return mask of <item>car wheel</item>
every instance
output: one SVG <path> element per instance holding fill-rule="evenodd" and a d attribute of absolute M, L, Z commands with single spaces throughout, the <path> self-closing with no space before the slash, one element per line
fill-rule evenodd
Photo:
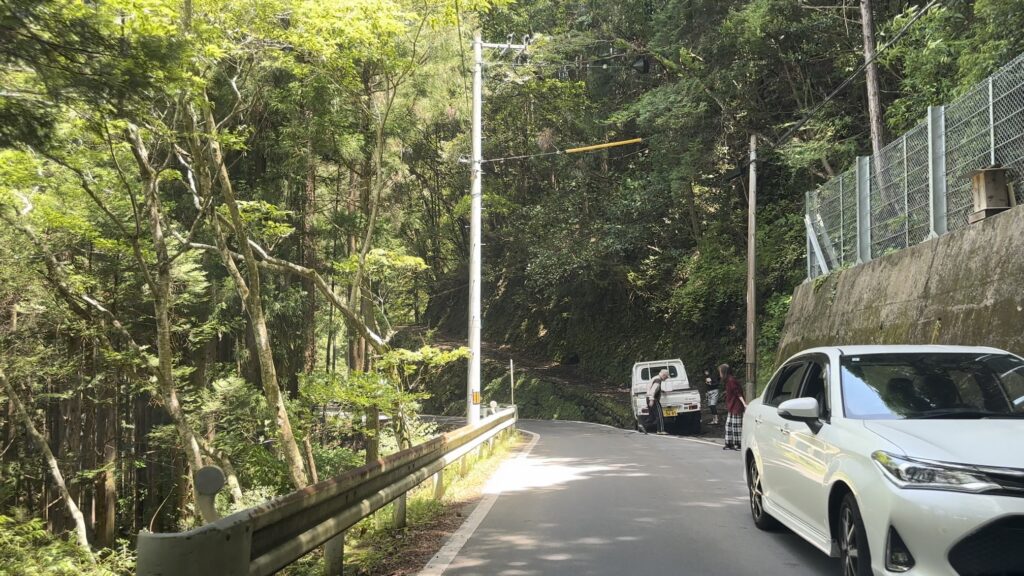
<path fill-rule="evenodd" d="M 762 530 L 769 531 L 778 528 L 778 522 L 765 511 L 761 475 L 755 459 L 752 456 L 749 460 L 747 479 L 750 502 L 750 509 L 755 526 Z"/>
<path fill-rule="evenodd" d="M 701 418 L 702 416 L 700 412 L 696 412 L 692 418 L 691 432 L 693 435 L 697 435 L 701 434 L 701 430 L 702 424 Z"/>
<path fill-rule="evenodd" d="M 855 499 L 852 494 L 847 494 L 842 501 L 839 513 L 838 540 L 840 555 L 840 562 L 842 569 L 842 576 L 872 576 L 870 553 L 865 528 Z"/>

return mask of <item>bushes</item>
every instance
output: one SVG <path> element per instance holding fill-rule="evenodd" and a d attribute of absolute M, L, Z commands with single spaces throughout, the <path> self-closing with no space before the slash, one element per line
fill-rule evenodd
<path fill-rule="evenodd" d="M 0 576 L 127 576 L 134 573 L 134 555 L 125 545 L 113 550 L 105 550 L 94 564 L 75 544 L 48 532 L 42 519 L 26 517 L 21 511 L 14 511 L 11 517 L 0 513 Z"/>
<path fill-rule="evenodd" d="M 622 398 L 608 394 L 600 394 L 583 385 L 551 381 L 517 370 L 515 399 L 519 409 L 519 417 L 529 419 L 581 420 L 621 427 L 632 427 L 633 419 L 626 394 L 621 394 Z M 426 383 L 426 388 L 433 394 L 424 404 L 424 413 L 449 414 L 460 414 L 464 413 L 466 367 L 460 362 L 448 367 Z M 507 367 L 502 363 L 484 358 L 482 369 L 482 394 L 484 402 L 496 401 L 500 403 L 509 403 L 511 399 Z"/>

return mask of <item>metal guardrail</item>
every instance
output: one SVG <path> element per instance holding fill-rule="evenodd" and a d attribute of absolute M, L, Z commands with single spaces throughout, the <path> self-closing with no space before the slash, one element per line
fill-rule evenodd
<path fill-rule="evenodd" d="M 447 466 L 516 424 L 515 406 L 503 409 L 479 422 L 476 426 L 465 426 L 367 465 L 186 532 L 176 533 L 141 532 L 138 537 L 137 575 L 142 576 L 264 576 L 275 572 L 329 541 L 333 543 L 335 560 L 340 568 L 342 532 L 434 475 L 437 483 L 443 483 L 442 471 Z M 332 544 L 328 544 L 328 562 L 332 561 Z"/>

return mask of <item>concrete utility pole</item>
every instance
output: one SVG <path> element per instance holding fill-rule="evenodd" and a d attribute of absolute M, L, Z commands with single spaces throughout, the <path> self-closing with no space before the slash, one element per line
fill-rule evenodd
<path fill-rule="evenodd" d="M 757 360 L 756 345 L 756 210 L 757 203 L 756 196 L 757 173 L 756 168 L 756 136 L 751 136 L 750 141 L 749 186 L 748 208 L 747 273 L 746 354 L 746 373 L 745 396 L 748 401 L 753 400 L 756 384 L 756 364 Z"/>
<path fill-rule="evenodd" d="M 513 359 L 510 358 L 509 364 L 510 366 L 509 375 L 510 373 L 510 404 L 515 404 L 514 399 L 515 380 L 514 379 L 514 366 Z"/>
<path fill-rule="evenodd" d="M 468 339 L 470 351 L 467 382 L 467 422 L 471 425 L 477 423 L 480 417 L 481 363 L 481 259 L 482 195 L 482 120 L 483 48 L 506 50 L 514 49 L 524 50 L 527 44 L 499 44 L 482 42 L 480 31 L 475 31 L 473 43 L 474 61 L 473 78 L 472 127 L 471 194 L 469 313 Z"/>
<path fill-rule="evenodd" d="M 472 110 L 471 209 L 469 304 L 469 319 L 468 336 L 470 351 L 467 385 L 467 422 L 471 425 L 479 421 L 480 416 L 481 320 L 481 248 L 482 202 L 482 70 L 483 66 L 481 33 L 477 30 L 474 34 L 473 48 L 474 56 Z"/>

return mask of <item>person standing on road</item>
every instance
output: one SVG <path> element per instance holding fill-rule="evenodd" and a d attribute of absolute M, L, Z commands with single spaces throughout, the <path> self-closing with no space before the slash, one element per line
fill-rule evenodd
<path fill-rule="evenodd" d="M 710 369 L 704 370 L 707 403 L 712 417 L 711 425 L 719 425 L 719 419 L 717 410 L 717 406 L 720 392 L 719 387 L 719 379 L 717 375 L 713 375 Z"/>
<path fill-rule="evenodd" d="M 660 400 L 662 392 L 662 383 L 669 378 L 669 371 L 666 369 L 662 369 L 657 377 L 654 378 L 648 387 L 646 394 L 646 400 L 649 416 L 655 419 L 658 434 L 665 434 L 662 406 Z"/>
<path fill-rule="evenodd" d="M 725 430 L 725 444 L 724 449 L 740 450 L 742 426 L 742 417 L 746 407 L 746 403 L 743 397 L 743 391 L 730 366 L 726 364 L 721 364 L 718 369 L 720 378 L 724 385 L 727 414 Z"/>

